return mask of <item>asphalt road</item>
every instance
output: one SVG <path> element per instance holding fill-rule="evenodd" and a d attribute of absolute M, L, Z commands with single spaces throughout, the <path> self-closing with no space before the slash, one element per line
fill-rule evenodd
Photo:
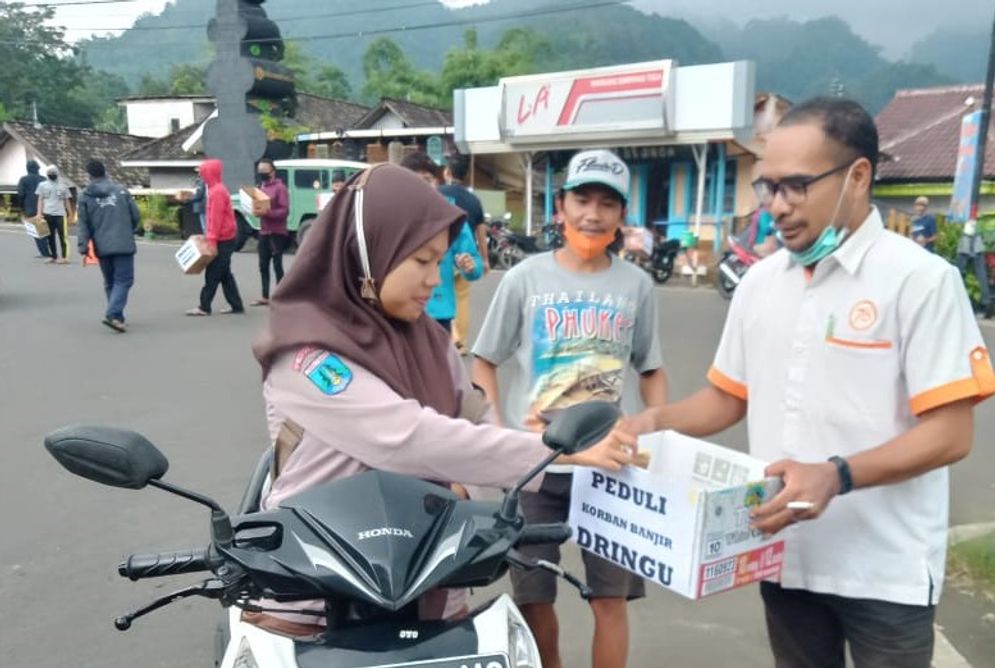
<path fill-rule="evenodd" d="M 220 614 L 211 602 L 195 600 L 178 603 L 139 621 L 126 634 L 113 630 L 112 619 L 189 580 L 132 584 L 115 575 L 119 558 L 130 552 L 204 545 L 208 538 L 208 515 L 201 507 L 152 489 L 133 491 L 105 488 L 68 474 L 43 451 L 43 434 L 68 422 L 114 423 L 143 433 L 170 457 L 170 480 L 211 495 L 230 508 L 237 503 L 248 474 L 266 443 L 258 370 L 248 347 L 266 319 L 266 311 L 254 309 L 244 316 L 183 317 L 183 310 L 195 304 L 202 278 L 179 275 L 169 245 L 142 245 L 128 315 L 130 331 L 121 336 L 102 326 L 103 296 L 98 268 L 44 265 L 33 259 L 33 244 L 16 229 L 0 227 L 0 443 L 4 456 L 0 474 L 0 666 L 14 668 L 201 666 L 210 665 L 213 627 Z M 736 665 L 743 668 L 770 666 L 757 592 L 749 588 L 694 603 L 653 588 L 648 599 L 632 607 L 632 667 Z M 680 397 L 699 387 L 717 341 L 726 304 L 709 290 L 674 287 L 657 291 L 661 328 L 673 396 Z M 977 412 L 976 449 L 969 460 L 953 468 L 952 519 L 955 524 L 995 520 L 995 457 L 989 436 L 995 426 L 995 402 L 987 402 Z M 954 592 L 940 608 L 953 644 L 976 666 L 995 665 L 991 640 L 966 629 L 977 614 L 959 603 Z M 573 592 L 563 591 L 563 645 L 567 666 L 587 666 L 591 616 Z M 254 255 L 240 253 L 233 264 L 246 302 L 259 294 Z M 474 307 L 478 322 L 499 276 L 491 275 L 474 289 Z M 744 430 L 737 428 L 716 439 L 732 447 L 745 444 Z M 984 329 L 990 345 L 994 330 Z"/>

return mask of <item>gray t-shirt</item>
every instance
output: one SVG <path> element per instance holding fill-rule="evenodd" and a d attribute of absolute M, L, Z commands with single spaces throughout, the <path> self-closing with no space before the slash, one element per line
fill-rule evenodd
<path fill-rule="evenodd" d="M 70 196 L 70 190 L 60 181 L 53 181 L 49 178 L 37 185 L 36 195 L 42 197 L 42 211 L 40 211 L 43 215 L 62 216 L 66 216 L 67 212 L 65 203 Z"/>
<path fill-rule="evenodd" d="M 590 399 L 618 402 L 629 411 L 640 405 L 638 383 L 625 382 L 628 369 L 644 373 L 663 367 L 662 354 L 656 331 L 656 313 L 653 286 L 648 276 L 634 265 L 613 257 L 610 269 L 592 274 L 573 273 L 559 266 L 551 252 L 533 256 L 509 271 L 500 283 L 472 353 L 498 366 L 510 360 L 509 379 L 502 384 L 501 409 L 506 426 L 541 432 L 556 411 Z"/>

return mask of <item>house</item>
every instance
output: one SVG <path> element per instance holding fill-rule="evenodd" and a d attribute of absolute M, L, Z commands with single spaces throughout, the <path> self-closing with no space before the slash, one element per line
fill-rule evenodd
<path fill-rule="evenodd" d="M 912 212 L 914 199 L 922 194 L 929 197 L 931 211 L 945 215 L 949 209 L 957 158 L 962 117 L 979 108 L 985 89 L 981 84 L 898 90 L 891 101 L 876 117 L 882 157 L 874 190 L 874 197 L 885 216 L 890 210 L 907 215 Z M 990 131 L 985 157 L 985 165 L 979 210 L 995 210 L 995 142 Z"/>
<path fill-rule="evenodd" d="M 213 117 L 215 111 L 213 98 L 205 98 L 210 105 L 199 119 L 175 131 L 147 142 L 122 156 L 122 164 L 130 168 L 139 168 L 149 170 L 149 187 L 156 192 L 173 192 L 191 187 L 195 169 L 205 158 L 200 141 L 206 119 Z M 291 123 L 304 128 L 348 128 L 370 111 L 369 107 L 345 101 L 298 93 L 296 113 Z M 142 117 L 140 121 L 150 125 L 151 119 Z"/>
<path fill-rule="evenodd" d="M 168 96 L 133 96 L 118 100 L 118 105 L 125 108 L 128 132 L 134 135 L 155 138 L 165 137 L 191 125 L 201 123 L 215 110 L 214 97 L 202 95 L 172 95 Z"/>
<path fill-rule="evenodd" d="M 398 162 L 404 154 L 418 150 L 426 150 L 437 162 L 442 163 L 444 155 L 456 151 L 453 139 L 453 121 L 451 112 L 410 102 L 384 97 L 378 105 L 357 118 L 349 125 L 323 125 L 322 131 L 302 134 L 297 137 L 301 152 L 309 157 L 332 157 L 374 162 Z"/>
<path fill-rule="evenodd" d="M 38 160 L 42 167 L 42 173 L 50 165 L 57 166 L 69 187 L 78 190 L 89 182 L 84 168 L 88 161 L 95 158 L 104 162 L 110 178 L 130 188 L 147 187 L 149 176 L 147 170 L 122 166 L 118 161 L 119 157 L 146 142 L 147 138 L 95 130 L 36 124 L 16 121 L 5 121 L 0 128 L 0 193 L 15 193 L 20 179 L 25 173 L 25 162 L 30 159 Z"/>

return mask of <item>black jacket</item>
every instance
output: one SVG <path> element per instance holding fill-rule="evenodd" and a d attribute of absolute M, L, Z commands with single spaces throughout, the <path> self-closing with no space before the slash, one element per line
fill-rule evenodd
<path fill-rule="evenodd" d="M 137 251 L 134 236 L 140 221 L 140 213 L 130 193 L 122 186 L 105 179 L 92 181 L 84 190 L 78 206 L 78 239 L 79 251 L 81 255 L 86 253 L 88 241 L 93 240 L 97 257 L 115 255 L 132 255 Z"/>
<path fill-rule="evenodd" d="M 30 218 L 36 216 L 38 212 L 38 198 L 36 193 L 38 184 L 44 181 L 44 177 L 40 175 L 38 162 L 30 161 L 27 167 L 28 173 L 19 180 L 18 187 L 18 197 L 20 201 L 20 205 L 25 217 Z"/>

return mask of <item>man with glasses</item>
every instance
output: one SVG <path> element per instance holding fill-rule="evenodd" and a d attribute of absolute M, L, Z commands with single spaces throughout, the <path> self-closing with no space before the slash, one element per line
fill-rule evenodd
<path fill-rule="evenodd" d="M 747 416 L 750 453 L 771 462 L 766 474 L 783 478 L 784 489 L 752 513 L 752 527 L 767 534 L 783 533 L 785 544 L 781 581 L 760 584 L 776 666 L 843 668 L 847 644 L 857 668 L 886 666 L 929 667 L 932 655 L 934 615 L 943 584 L 948 516 L 948 465 L 968 455 L 973 439 L 973 404 L 995 393 L 995 374 L 956 269 L 914 242 L 886 230 L 870 198 L 878 154 L 878 135 L 872 119 L 857 103 L 837 98 L 818 98 L 793 107 L 771 133 L 754 184 L 760 202 L 769 208 L 784 248 L 752 267 L 736 291 L 706 388 L 679 402 L 655 408 L 629 419 L 634 433 L 671 429 L 701 437 L 720 432 Z"/>

